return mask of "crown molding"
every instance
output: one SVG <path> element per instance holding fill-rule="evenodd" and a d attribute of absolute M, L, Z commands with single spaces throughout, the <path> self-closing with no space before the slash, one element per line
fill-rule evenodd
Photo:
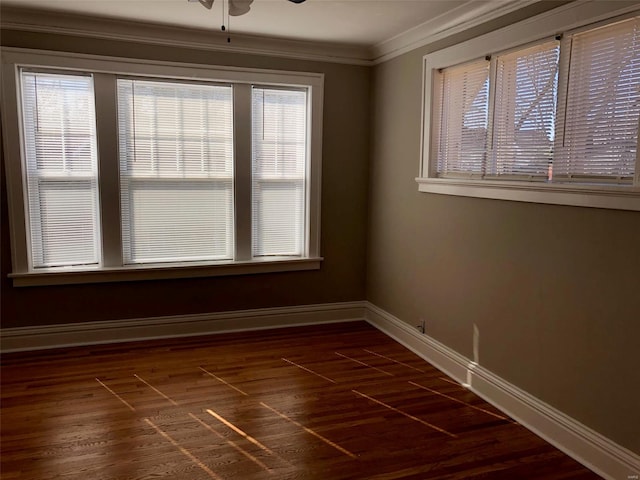
<path fill-rule="evenodd" d="M 469 0 L 458 7 L 432 18 L 426 22 L 396 36 L 372 46 L 370 53 L 370 60 L 375 64 L 379 64 L 408 52 L 439 40 L 482 24 L 541 1 L 543 0 L 503 0 L 498 4 L 494 2 L 478 2 L 474 0 Z"/>
<path fill-rule="evenodd" d="M 309 41 L 239 34 L 233 34 L 231 42 L 227 43 L 227 34 L 212 30 L 188 28 L 58 12 L 14 7 L 3 7 L 0 22 L 0 28 L 29 32 L 49 33 L 99 39 L 134 42 L 155 45 L 179 47 L 221 52 L 259 55 L 294 59 L 366 66 L 372 66 L 389 60 L 415 49 L 490 21 L 543 0 L 505 0 L 481 2 L 468 0 L 461 5 L 401 34 L 371 46 Z"/>
<path fill-rule="evenodd" d="M 0 29 L 30 32 L 49 33 L 109 40 L 134 42 L 147 44 L 233 53 L 249 54 L 325 62 L 368 66 L 372 64 L 369 47 L 320 42 L 314 42 L 238 34 L 232 34 L 230 43 L 227 42 L 227 34 L 211 30 L 182 28 L 171 26 L 39 10 L 10 7 L 3 7 L 0 19 Z"/>

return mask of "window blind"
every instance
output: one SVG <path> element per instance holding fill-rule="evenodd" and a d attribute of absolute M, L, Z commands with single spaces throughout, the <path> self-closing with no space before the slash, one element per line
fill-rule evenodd
<path fill-rule="evenodd" d="M 307 170 L 307 94 L 305 90 L 295 90 L 260 87 L 252 87 L 252 247 L 254 257 L 274 255 L 305 255 L 306 193 L 305 189 Z"/>
<path fill-rule="evenodd" d="M 564 130 L 554 164 L 554 178 L 566 181 L 591 179 L 602 182 L 632 183 L 636 166 L 636 156 L 640 107 L 640 20 L 638 17 L 574 35 L 571 42 L 571 57 L 566 98 L 566 110 L 562 111 Z"/>
<path fill-rule="evenodd" d="M 496 66 L 495 100 L 493 115 L 493 132 L 492 159 L 487 177 L 493 175 L 510 178 L 547 180 L 552 160 L 555 131 L 555 121 L 559 50 L 559 42 L 555 40 L 497 57 Z"/>
<path fill-rule="evenodd" d="M 439 176 L 479 176 L 483 175 L 486 156 L 489 85 L 489 61 L 483 60 L 444 69 L 441 73 L 441 101 L 439 107 L 440 126 L 437 144 L 437 172 Z"/>
<path fill-rule="evenodd" d="M 27 204 L 31 247 L 30 253 L 32 268 L 98 264 L 100 257 L 98 223 L 97 155 L 95 111 L 93 79 L 88 75 L 52 74 L 22 70 L 21 75 L 23 114 L 23 130 L 25 145 Z"/>
<path fill-rule="evenodd" d="M 233 125 L 232 86 L 154 81 L 122 78 L 117 81 L 119 133 L 123 258 L 125 264 L 233 259 Z"/>

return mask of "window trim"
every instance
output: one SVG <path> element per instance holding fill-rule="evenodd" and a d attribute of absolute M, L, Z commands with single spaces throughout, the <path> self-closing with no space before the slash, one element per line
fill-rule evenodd
<path fill-rule="evenodd" d="M 9 278 L 13 279 L 13 285 L 17 287 L 115 282 L 148 280 L 192 278 L 298 271 L 315 270 L 320 268 L 323 258 L 319 257 L 296 259 L 285 257 L 271 257 L 267 259 L 254 259 L 250 261 L 185 263 L 130 265 L 119 267 L 106 267 L 80 270 L 62 267 L 51 268 L 41 272 L 10 273 Z"/>
<path fill-rule="evenodd" d="M 15 286 L 67 284 L 179 278 L 247 274 L 319 269 L 323 259 L 320 255 L 320 202 L 324 73 L 314 73 L 256 69 L 154 61 L 16 48 L 3 48 L 2 63 L 2 118 L 12 259 L 12 271 L 9 275 Z M 309 145 L 308 191 L 306 231 L 308 236 L 306 256 L 302 257 L 275 257 L 247 259 L 245 253 L 240 260 L 230 261 L 186 262 L 146 265 L 123 265 L 121 261 L 119 174 L 117 142 L 98 142 L 98 167 L 99 185 L 109 185 L 100 189 L 100 210 L 101 225 L 115 225 L 110 234 L 102 227 L 102 265 L 98 267 L 62 267 L 31 269 L 29 265 L 29 245 L 23 174 L 24 157 L 20 107 L 19 78 L 21 68 L 93 73 L 96 96 L 96 119 L 98 135 L 104 135 L 108 138 L 117 138 L 117 119 L 116 104 L 111 105 L 110 96 L 100 94 L 101 89 L 114 87 L 104 74 L 139 77 L 229 83 L 240 85 L 294 86 L 309 89 L 310 123 L 308 128 L 312 138 Z M 239 134 L 246 136 L 246 128 L 240 128 Z M 238 128 L 242 119 L 233 126 Z M 235 209 L 237 218 L 240 207 Z M 240 165 L 249 162 L 233 162 Z M 234 249 L 243 249 L 236 244 Z M 247 152 L 236 152 L 236 156 Z M 118 206 L 105 208 L 109 204 Z"/>
<path fill-rule="evenodd" d="M 627 5 L 613 11 L 606 3 L 593 0 L 578 1 L 456 45 L 423 56 L 423 68 L 421 148 L 421 158 L 419 175 L 416 180 L 420 192 L 502 200 L 640 211 L 640 172 L 636 171 L 636 183 L 631 186 L 530 182 L 510 180 L 502 181 L 467 178 L 440 178 L 436 176 L 437 163 L 435 133 L 432 128 L 437 99 L 435 76 L 438 70 L 477 59 L 489 54 L 502 53 L 539 42 L 564 32 L 578 33 L 587 26 L 621 16 L 640 13 L 637 3 Z"/>

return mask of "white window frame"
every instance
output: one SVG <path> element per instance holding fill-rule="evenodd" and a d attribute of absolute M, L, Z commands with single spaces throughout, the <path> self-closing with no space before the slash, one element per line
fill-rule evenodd
<path fill-rule="evenodd" d="M 637 2 L 623 2 L 615 11 L 608 3 L 594 0 L 578 1 L 465 42 L 423 56 L 423 99 L 420 173 L 416 180 L 420 192 L 504 200 L 601 208 L 640 211 L 640 173 L 637 168 L 633 185 L 595 185 L 476 179 L 470 178 L 438 178 L 436 174 L 437 160 L 435 153 L 436 122 L 433 116 L 437 108 L 437 91 L 434 77 L 439 70 L 534 43 L 599 22 L 625 15 L 640 13 Z"/>
<path fill-rule="evenodd" d="M 320 203 L 324 74 L 173 63 L 11 48 L 2 48 L 2 118 L 12 258 L 12 277 L 14 286 L 66 284 L 232 275 L 319 269 L 322 261 L 320 254 Z M 168 79 L 231 83 L 235 86 L 234 106 L 235 256 L 233 261 L 191 262 L 164 264 L 124 265 L 122 261 L 117 120 L 115 89 L 117 75 Z M 111 139 L 98 143 L 102 261 L 98 267 L 62 267 L 33 269 L 30 265 L 30 252 L 23 170 L 24 161 L 19 76 L 21 68 L 93 73 L 96 96 L 96 117 L 98 137 Z M 310 113 L 308 129 L 308 150 L 306 224 L 307 241 L 305 254 L 301 257 L 279 257 L 251 258 L 251 139 L 250 88 L 254 85 L 307 88 Z"/>

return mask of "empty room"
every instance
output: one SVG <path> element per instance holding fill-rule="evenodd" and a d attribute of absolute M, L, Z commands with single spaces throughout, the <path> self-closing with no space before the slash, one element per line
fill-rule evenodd
<path fill-rule="evenodd" d="M 0 7 L 1 112 L 0 247 L 0 477 L 4 479 L 378 479 L 640 479 L 640 161 L 640 2 L 625 0 L 1 0 Z"/>

